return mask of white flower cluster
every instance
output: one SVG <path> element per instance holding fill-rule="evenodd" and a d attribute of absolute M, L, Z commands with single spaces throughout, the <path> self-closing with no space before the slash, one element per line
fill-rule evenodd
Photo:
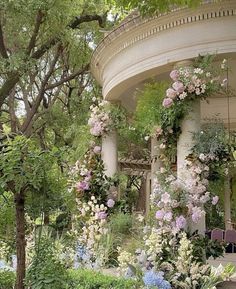
<path fill-rule="evenodd" d="M 112 120 L 111 120 L 108 108 L 108 102 L 104 100 L 101 101 L 97 104 L 99 105 L 91 105 L 90 108 L 91 113 L 88 122 L 89 127 L 90 125 L 90 132 L 92 135 L 97 137 L 102 135 L 110 130 L 109 126 L 112 124 Z"/>
<path fill-rule="evenodd" d="M 104 204 L 99 204 L 94 196 L 92 196 L 90 201 L 86 202 L 83 202 L 80 200 L 77 201 L 80 214 L 77 219 L 83 223 L 82 232 L 79 236 L 79 242 L 85 246 L 87 250 L 89 250 L 91 254 L 95 255 L 98 248 L 100 239 L 104 235 L 108 232 L 107 226 L 107 208 Z"/>
<path fill-rule="evenodd" d="M 171 281 L 179 288 L 187 289 L 192 288 L 197 288 L 202 285 L 205 281 L 205 279 L 209 279 L 209 275 L 210 265 L 202 265 L 201 263 L 194 261 L 193 254 L 193 246 L 190 241 L 187 237 L 186 233 L 183 233 L 180 241 L 180 245 L 178 249 L 178 258 L 174 264 L 175 268 L 175 273 L 173 276 Z"/>
<path fill-rule="evenodd" d="M 160 230 L 153 228 L 152 228 L 150 234 L 144 236 L 144 240 L 145 250 L 147 255 L 147 259 L 150 261 L 152 261 L 155 263 L 156 260 L 160 258 L 157 257 L 162 254 L 163 248 L 166 244 L 165 245 L 165 240 L 163 240 L 162 235 Z"/>
<path fill-rule="evenodd" d="M 127 273 L 127 269 L 129 265 L 135 266 L 136 259 L 134 255 L 129 252 L 128 252 L 124 250 L 121 251 L 121 250 L 120 246 L 118 249 L 119 257 L 118 255 L 119 268 L 120 274 L 123 275 Z"/>

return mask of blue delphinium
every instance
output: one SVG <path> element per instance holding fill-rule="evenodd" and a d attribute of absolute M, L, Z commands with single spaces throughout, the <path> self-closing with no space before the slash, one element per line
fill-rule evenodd
<path fill-rule="evenodd" d="M 144 275 L 143 280 L 146 287 L 148 288 L 153 287 L 151 288 L 155 287 L 159 289 L 171 289 L 171 286 L 169 282 L 164 279 L 164 273 L 162 272 L 155 272 L 152 270 L 148 270 L 150 271 L 146 271 L 146 272 Z"/>

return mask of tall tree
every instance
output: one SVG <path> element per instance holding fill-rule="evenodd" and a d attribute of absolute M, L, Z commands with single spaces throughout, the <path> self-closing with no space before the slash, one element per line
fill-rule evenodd
<path fill-rule="evenodd" d="M 113 0 L 114 5 L 116 5 L 119 7 L 123 7 L 121 8 L 128 11 L 136 9 L 139 10 L 142 15 L 148 15 L 150 16 L 155 15 L 159 13 L 166 12 L 170 10 L 175 8 L 187 6 L 191 7 L 195 7 L 201 3 L 201 0 L 147 0 L 143 1 L 135 0 Z"/>
<path fill-rule="evenodd" d="M 42 135 L 45 125 L 43 116 L 50 111 L 57 102 L 64 102 L 68 104 L 72 92 L 77 90 L 79 96 L 89 81 L 88 71 L 90 54 L 96 38 L 94 33 L 96 26 L 104 27 L 107 13 L 107 8 L 102 0 L 90 3 L 83 0 L 76 0 L 72 1 L 62 0 L 2 0 L 0 10 L 0 133 L 2 153 L 7 155 L 8 151 L 5 146 L 10 144 L 6 137 L 6 132 L 13 139 L 18 135 L 23 135 L 27 137 L 39 136 L 41 147 L 46 149 Z M 25 267 L 25 200 L 26 194 L 32 187 L 26 182 L 24 186 L 19 186 L 19 178 L 13 179 L 6 182 L 6 189 L 14 194 L 16 217 L 17 263 L 17 272 L 16 289 L 24 289 Z M 24 167 L 27 158 L 21 153 L 19 162 Z M 2 167 L 0 174 L 3 178 L 8 176 Z"/>

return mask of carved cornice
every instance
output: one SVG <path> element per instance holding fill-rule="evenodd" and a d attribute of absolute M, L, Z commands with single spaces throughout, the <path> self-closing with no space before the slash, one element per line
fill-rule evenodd
<path fill-rule="evenodd" d="M 144 19 L 139 16 L 136 16 L 127 22 L 125 22 L 109 33 L 101 42 L 93 53 L 91 61 L 91 66 L 92 72 L 99 82 L 102 84 L 102 77 L 104 69 L 110 60 L 122 51 L 128 48 L 138 42 L 144 40 L 157 34 L 176 27 L 193 23 L 205 21 L 209 21 L 210 19 L 236 16 L 236 0 L 226 0 L 215 3 L 204 3 L 197 9 L 192 9 L 186 8 L 182 9 L 178 9 L 168 13 L 148 19 Z"/>

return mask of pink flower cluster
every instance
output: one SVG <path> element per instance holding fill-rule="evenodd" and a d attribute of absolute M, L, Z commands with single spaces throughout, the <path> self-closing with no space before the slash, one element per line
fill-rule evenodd
<path fill-rule="evenodd" d="M 187 224 L 186 218 L 182 215 L 180 215 L 176 214 L 175 209 L 179 207 L 180 203 L 171 196 L 171 194 L 166 191 L 164 191 L 159 183 L 156 183 L 154 190 L 155 198 L 155 206 L 157 210 L 155 216 L 158 222 L 159 227 L 164 228 L 166 229 L 164 230 L 170 231 L 174 233 L 176 233 L 185 228 Z"/>
<path fill-rule="evenodd" d="M 211 76 L 210 72 L 205 71 L 200 68 L 185 67 L 183 68 L 176 69 L 170 72 L 170 77 L 173 81 L 172 86 L 166 90 L 166 96 L 163 101 L 163 107 L 167 108 L 173 105 L 175 101 L 180 101 L 184 99 L 189 96 L 191 97 L 202 96 L 209 90 L 214 80 L 209 77 Z"/>
<path fill-rule="evenodd" d="M 109 113 L 106 109 L 107 103 L 107 101 L 102 101 L 97 104 L 99 105 L 92 105 L 90 108 L 91 112 L 90 117 L 88 121 L 88 125 L 90 126 L 90 132 L 92 135 L 97 137 L 100 136 L 109 131 L 109 126 L 111 125 L 111 121 Z"/>
<path fill-rule="evenodd" d="M 92 177 L 92 171 L 91 167 L 89 167 L 88 163 L 90 162 L 90 158 L 91 158 L 96 155 L 100 155 L 101 153 L 101 147 L 92 142 L 91 147 L 85 155 L 84 157 L 85 157 L 83 161 L 81 162 L 78 161 L 72 171 L 72 175 L 75 179 L 74 186 L 77 191 L 81 193 L 85 192 L 90 190 L 90 185 Z M 79 177 L 79 182 L 78 180 Z"/>
<path fill-rule="evenodd" d="M 83 179 L 81 180 L 75 184 L 76 189 L 78 192 L 82 192 L 87 191 L 90 189 L 90 181 L 92 176 L 90 171 L 84 170 L 83 166 L 80 171 L 80 177 Z"/>
<path fill-rule="evenodd" d="M 186 161 L 186 166 L 190 173 L 190 177 L 185 183 L 185 187 L 188 193 L 187 196 L 187 206 L 193 222 L 197 224 L 200 219 L 205 213 L 203 206 L 206 203 L 210 201 L 214 205 L 216 205 L 218 201 L 218 196 L 211 196 L 211 193 L 207 190 L 208 184 L 209 167 L 204 163 L 198 160 L 193 161 L 195 162 L 190 161 Z"/>

